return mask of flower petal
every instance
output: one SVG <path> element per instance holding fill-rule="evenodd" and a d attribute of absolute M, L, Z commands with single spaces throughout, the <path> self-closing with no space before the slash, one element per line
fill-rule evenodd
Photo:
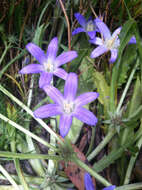
<path fill-rule="evenodd" d="M 107 187 L 102 189 L 103 190 L 113 190 L 117 187 L 114 185 L 110 186 Z"/>
<path fill-rule="evenodd" d="M 88 31 L 87 33 L 90 38 L 90 39 L 94 39 L 96 35 L 96 31 Z"/>
<path fill-rule="evenodd" d="M 39 87 L 42 88 L 43 88 L 44 85 L 49 85 L 52 79 L 53 75 L 52 73 L 44 72 L 43 71 L 40 75 L 39 83 Z"/>
<path fill-rule="evenodd" d="M 58 76 L 58 77 L 63 79 L 66 80 L 68 75 L 68 74 L 65 70 L 61 68 L 57 68 L 55 72 L 54 71 L 54 75 Z"/>
<path fill-rule="evenodd" d="M 102 35 L 103 35 L 104 39 L 109 39 L 111 36 L 110 30 L 109 29 L 105 23 L 98 18 L 96 20 L 96 25 Z"/>
<path fill-rule="evenodd" d="M 85 27 L 86 23 L 86 21 L 84 17 L 84 16 L 79 13 L 75 13 L 74 15 L 79 23 L 82 27 Z"/>
<path fill-rule="evenodd" d="M 94 18 L 95 30 L 95 31 L 99 33 L 100 32 L 96 24 L 96 23 L 98 20 L 98 18 L 96 18 L 95 20 Z"/>
<path fill-rule="evenodd" d="M 89 42 L 94 44 L 97 45 L 103 45 L 103 42 L 101 38 L 97 37 L 96 37 L 93 39 L 89 40 Z"/>
<path fill-rule="evenodd" d="M 104 46 L 102 45 L 100 46 L 99 46 L 93 50 L 90 56 L 91 58 L 95 58 L 103 54 L 109 50 Z"/>
<path fill-rule="evenodd" d="M 112 36 L 114 38 L 118 38 L 116 37 L 120 34 L 122 27 L 117 28 L 113 33 Z"/>
<path fill-rule="evenodd" d="M 118 50 L 116 49 L 112 49 L 111 52 L 111 57 L 109 61 L 110 63 L 114 63 L 116 61 L 118 54 Z"/>
<path fill-rule="evenodd" d="M 34 116 L 37 118 L 46 118 L 62 114 L 62 111 L 59 105 L 55 104 L 47 104 L 49 105 L 45 105 L 40 107 L 34 111 Z"/>
<path fill-rule="evenodd" d="M 96 124 L 98 120 L 94 114 L 88 110 L 84 108 L 80 107 L 77 107 L 73 113 L 72 115 L 84 123 L 88 124 L 89 125 L 96 125 Z"/>
<path fill-rule="evenodd" d="M 93 185 L 92 179 L 89 173 L 86 172 L 84 175 L 84 179 L 85 189 L 88 190 L 95 190 L 94 183 Z"/>
<path fill-rule="evenodd" d="M 56 37 L 54 37 L 51 41 L 48 46 L 47 53 L 47 59 L 52 60 L 53 60 L 57 57 L 56 56 L 58 49 L 58 38 Z"/>
<path fill-rule="evenodd" d="M 80 27 L 76 28 L 72 33 L 72 35 L 75 35 L 82 32 L 85 32 L 85 29 Z"/>
<path fill-rule="evenodd" d="M 70 61 L 71 61 L 77 57 L 78 55 L 76 51 L 67 51 L 69 52 L 65 52 L 61 54 L 56 58 L 55 63 L 57 67 L 58 67 Z"/>
<path fill-rule="evenodd" d="M 47 94 L 53 101 L 61 106 L 62 106 L 62 103 L 64 100 L 63 96 L 59 90 L 54 87 L 50 85 L 45 85 L 44 84 L 43 89 Z"/>
<path fill-rule="evenodd" d="M 20 74 L 26 74 L 35 73 L 39 73 L 43 71 L 44 69 L 42 65 L 38 64 L 30 64 L 26 66 L 19 71 Z"/>
<path fill-rule="evenodd" d="M 26 49 L 30 52 L 33 57 L 35 57 L 36 60 L 40 62 L 38 63 L 42 63 L 41 64 L 46 61 L 46 57 L 44 51 L 39 47 L 33 43 L 29 43 L 26 45 Z"/>
<path fill-rule="evenodd" d="M 135 36 L 132 36 L 129 42 L 129 44 L 136 44 L 136 40 Z"/>
<path fill-rule="evenodd" d="M 78 79 L 76 74 L 74 73 L 69 73 L 65 83 L 64 91 L 64 95 L 65 99 L 67 99 L 69 101 L 73 101 L 75 98 L 77 90 L 78 84 Z"/>
<path fill-rule="evenodd" d="M 69 115 L 62 114 L 60 118 L 59 128 L 60 130 L 60 135 L 64 138 L 68 133 L 72 123 L 72 117 L 73 116 Z"/>
<path fill-rule="evenodd" d="M 82 106 L 89 103 L 90 102 L 96 99 L 97 97 L 98 99 L 99 93 L 95 92 L 88 92 L 86 93 L 85 93 L 77 97 L 75 101 L 75 105 L 78 106 Z"/>

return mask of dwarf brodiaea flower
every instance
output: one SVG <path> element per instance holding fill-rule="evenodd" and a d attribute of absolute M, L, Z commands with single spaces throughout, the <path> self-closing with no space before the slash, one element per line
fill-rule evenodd
<path fill-rule="evenodd" d="M 60 115 L 60 119 L 59 128 L 61 136 L 64 137 L 67 135 L 71 126 L 73 117 L 75 117 L 83 122 L 88 124 L 89 125 L 96 125 L 97 121 L 97 119 L 93 113 L 83 107 L 84 105 L 89 103 L 97 98 L 99 94 L 95 92 L 88 92 L 81 95 L 77 97 L 76 96 L 78 84 L 78 79 L 76 74 L 74 73 L 69 73 L 65 83 L 64 91 L 64 95 L 62 95 L 60 91 L 54 87 L 50 85 L 46 85 L 42 88 L 47 94 L 54 102 L 54 104 L 50 104 L 42 106 L 36 110 L 34 112 L 35 117 L 42 118 L 47 118 L 53 116 Z"/>
<path fill-rule="evenodd" d="M 83 32 L 87 33 L 88 36 L 92 39 L 96 36 L 96 32 L 97 30 L 95 20 L 94 21 L 90 19 L 89 19 L 86 21 L 84 17 L 84 15 L 83 17 L 80 13 L 76 13 L 74 14 L 77 20 L 82 27 L 79 27 L 75 29 L 72 33 L 72 35 L 79 34 L 77 33 Z"/>
<path fill-rule="evenodd" d="M 87 190 L 95 190 L 94 183 L 93 185 L 92 179 L 89 173 L 86 172 L 84 176 L 84 180 L 85 188 Z M 101 189 L 104 190 L 113 190 L 117 187 L 114 185 Z"/>
<path fill-rule="evenodd" d="M 26 48 L 32 55 L 40 64 L 30 64 L 24 67 L 20 72 L 21 74 L 40 73 L 39 86 L 41 88 L 46 84 L 50 84 L 50 83 L 52 79 L 53 75 L 55 75 L 65 80 L 66 80 L 68 74 L 64 69 L 60 68 L 60 66 L 72 60 L 77 57 L 77 55 L 76 51 L 71 51 L 65 52 L 56 57 L 56 56 L 58 49 L 58 41 L 57 37 L 54 37 L 49 44 L 46 54 L 44 51 L 36 45 L 34 43 L 30 43 L 26 45 Z"/>
<path fill-rule="evenodd" d="M 89 42 L 100 46 L 96 47 L 91 54 L 91 58 L 95 58 L 109 51 L 111 51 L 111 57 L 109 61 L 111 63 L 115 62 L 117 58 L 118 54 L 118 49 L 120 45 L 120 40 L 118 36 L 119 36 L 121 29 L 121 27 L 117 28 L 113 33 L 112 36 L 109 29 L 105 23 L 98 18 L 96 20 L 97 29 L 98 28 L 103 38 L 104 39 L 97 37 L 93 39 L 89 40 Z M 132 37 L 129 43 L 136 43 L 136 41 L 135 37 Z"/>

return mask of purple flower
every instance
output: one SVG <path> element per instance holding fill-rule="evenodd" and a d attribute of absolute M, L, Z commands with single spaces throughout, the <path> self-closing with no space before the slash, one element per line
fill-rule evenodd
<path fill-rule="evenodd" d="M 81 32 L 84 32 L 88 34 L 88 35 L 91 39 L 95 38 L 96 34 L 96 24 L 94 19 L 94 21 L 90 19 L 89 18 L 87 22 L 84 17 L 84 15 L 83 17 L 80 13 L 76 13 L 74 14 L 77 20 L 82 27 L 79 27 L 75 29 L 72 33 L 72 35 L 75 35 Z"/>
<path fill-rule="evenodd" d="M 93 185 L 92 179 L 89 173 L 85 173 L 84 177 L 85 189 L 88 190 L 95 190 L 94 183 Z"/>
<path fill-rule="evenodd" d="M 99 94 L 95 92 L 88 92 L 81 95 L 77 97 L 76 96 L 77 91 L 78 83 L 77 75 L 74 73 L 69 73 L 65 83 L 64 91 L 64 95 L 61 94 L 59 90 L 54 87 L 49 85 L 44 85 L 43 89 L 47 94 L 54 102 L 54 104 L 50 104 L 42 106 L 36 110 L 34 112 L 35 117 L 40 118 L 46 118 L 58 115 L 60 115 L 60 120 L 59 127 L 61 136 L 64 137 L 67 135 L 71 126 L 73 117 L 75 117 L 83 122 L 88 124 L 89 125 L 96 125 L 97 121 L 97 119 L 93 113 L 83 107 L 84 105 L 89 103 L 97 98 Z"/>
<path fill-rule="evenodd" d="M 117 28 L 113 33 L 112 36 L 109 29 L 105 23 L 98 18 L 96 20 L 97 29 L 98 28 L 103 38 L 104 39 L 97 37 L 89 41 L 89 42 L 100 46 L 96 47 L 91 54 L 91 58 L 95 58 L 109 51 L 111 51 L 111 57 L 109 61 L 111 63 L 115 62 L 117 58 L 118 54 L 118 49 L 120 45 L 120 39 L 118 37 L 119 33 L 120 35 L 121 27 Z M 135 43 L 136 41 L 135 37 L 132 37 L 129 43 Z"/>
<path fill-rule="evenodd" d="M 106 187 L 101 190 L 113 190 L 117 187 L 115 185 L 111 185 L 113 186 Z"/>
<path fill-rule="evenodd" d="M 89 173 L 86 172 L 84 176 L 85 189 L 88 190 L 95 190 L 94 183 L 93 185 L 92 179 Z M 101 189 L 104 190 L 113 190 L 117 187 L 114 185 Z"/>
<path fill-rule="evenodd" d="M 136 43 L 136 39 L 135 36 L 132 36 L 129 42 L 129 44 L 135 44 Z"/>
<path fill-rule="evenodd" d="M 24 67 L 20 72 L 21 74 L 40 73 L 39 86 L 41 88 L 45 85 L 50 83 L 52 79 L 53 75 L 55 75 L 65 80 L 66 80 L 68 74 L 64 69 L 60 68 L 60 66 L 72 60 L 77 57 L 77 55 L 76 51 L 71 51 L 65 52 L 56 57 L 56 56 L 58 49 L 58 41 L 57 37 L 54 37 L 49 44 L 46 54 L 45 54 L 43 50 L 33 43 L 30 43 L 26 45 L 27 50 L 31 53 L 40 64 L 30 64 Z"/>

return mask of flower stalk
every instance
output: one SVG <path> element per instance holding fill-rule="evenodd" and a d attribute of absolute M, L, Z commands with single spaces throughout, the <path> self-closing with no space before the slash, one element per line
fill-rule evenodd
<path fill-rule="evenodd" d="M 142 188 L 142 183 L 133 183 L 135 184 L 131 184 L 122 186 L 116 188 L 115 190 L 141 190 Z"/>
<path fill-rule="evenodd" d="M 134 75 L 139 63 L 139 59 L 137 59 L 137 61 L 131 73 L 126 85 L 120 100 L 118 106 L 116 110 L 116 111 L 118 114 L 120 110 L 123 103 L 124 99 L 126 96 L 126 94 L 129 88 L 132 81 Z"/>
<path fill-rule="evenodd" d="M 5 48 L 3 54 L 1 55 L 0 62 L 0 66 L 3 60 L 6 55 L 7 51 L 11 48 L 11 43 L 8 44 L 8 46 L 6 42 L 5 44 Z"/>
<path fill-rule="evenodd" d="M 33 154 L 29 153 L 20 153 L 10 152 L 0 151 L 0 157 L 7 158 L 13 158 L 22 160 L 29 159 L 49 159 L 58 161 L 62 160 L 62 157 L 60 156 L 51 155 L 41 154 L 31 153 Z"/>
<path fill-rule="evenodd" d="M 109 142 L 116 133 L 117 132 L 113 129 L 111 129 L 108 133 L 103 140 L 102 142 L 101 140 L 101 142 L 92 153 L 88 155 L 87 159 L 89 160 L 87 161 L 91 161 L 96 155 L 97 157 L 97 154 L 108 144 L 106 143 L 110 143 Z"/>
<path fill-rule="evenodd" d="M 112 184 L 107 181 L 107 180 L 97 173 L 91 168 L 88 166 L 83 162 L 75 156 L 73 160 L 78 166 L 84 169 L 97 180 L 105 186 L 111 186 Z"/>

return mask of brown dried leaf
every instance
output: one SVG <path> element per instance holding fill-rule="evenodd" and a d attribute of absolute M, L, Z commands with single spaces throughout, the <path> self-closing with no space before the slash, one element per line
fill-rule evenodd
<path fill-rule="evenodd" d="M 63 167 L 66 174 L 72 182 L 79 190 L 83 190 L 85 189 L 84 182 L 84 175 L 86 171 L 84 169 L 80 168 L 73 162 L 68 162 L 66 165 L 64 161 L 61 162 L 61 163 Z M 88 162 L 86 158 L 82 152 L 74 145 L 72 145 L 72 146 L 74 150 L 74 152 L 76 152 L 79 159 L 83 161 L 84 163 L 88 164 Z M 95 181 L 93 178 L 93 182 L 95 185 Z"/>

